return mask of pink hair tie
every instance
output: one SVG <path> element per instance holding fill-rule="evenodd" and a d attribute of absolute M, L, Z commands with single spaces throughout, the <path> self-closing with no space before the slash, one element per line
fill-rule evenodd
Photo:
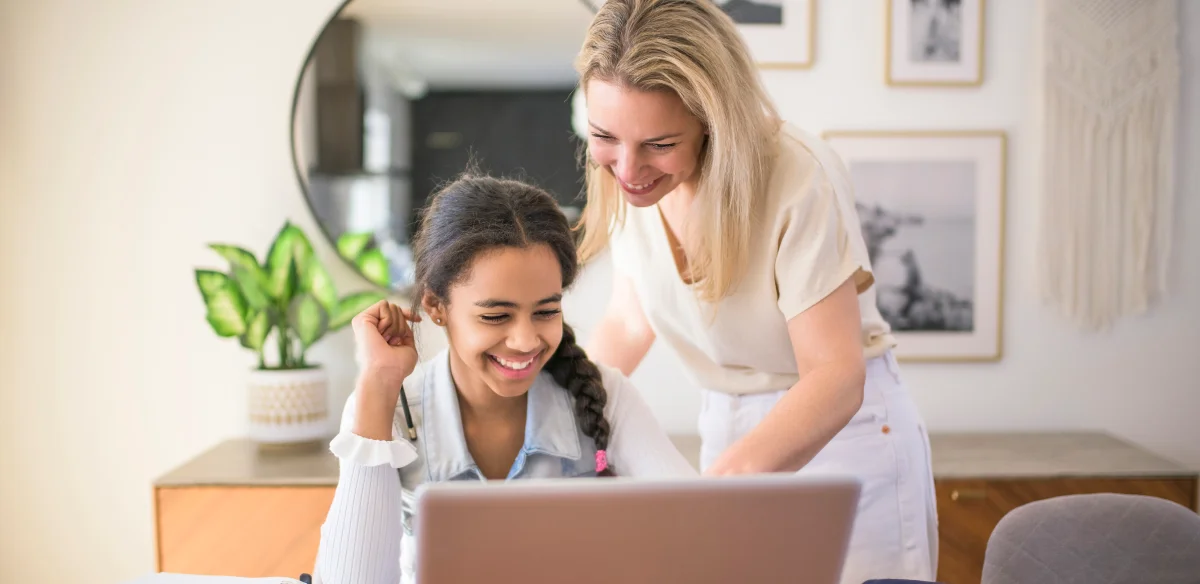
<path fill-rule="evenodd" d="M 604 450 L 598 450 L 596 453 L 596 472 L 598 473 L 602 472 L 607 469 L 608 465 L 606 451 Z"/>

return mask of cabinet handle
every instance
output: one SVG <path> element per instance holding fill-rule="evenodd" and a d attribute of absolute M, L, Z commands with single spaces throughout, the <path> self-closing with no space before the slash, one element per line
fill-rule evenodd
<path fill-rule="evenodd" d="M 980 500 L 986 498 L 986 489 L 956 489 L 951 492 L 951 501 L 959 501 L 960 499 L 973 500 Z"/>

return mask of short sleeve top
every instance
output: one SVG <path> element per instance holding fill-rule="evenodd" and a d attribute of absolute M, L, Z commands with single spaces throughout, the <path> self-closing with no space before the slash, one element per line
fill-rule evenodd
<path fill-rule="evenodd" d="M 896 345 L 890 327 L 878 312 L 872 269 L 856 211 L 850 175 L 839 157 L 820 139 L 792 125 L 784 124 L 777 135 L 778 149 L 774 167 L 757 213 L 759 224 L 752 229 L 748 262 L 731 294 L 720 300 L 715 312 L 699 300 L 678 272 L 663 218 L 657 206 L 639 208 L 626 205 L 625 221 L 615 230 L 611 242 L 614 270 L 632 279 L 637 296 L 659 342 L 664 342 L 680 357 L 694 383 L 703 388 L 731 394 L 748 394 L 788 389 L 798 381 L 797 366 L 788 330 L 788 321 L 820 301 L 852 277 L 859 293 L 864 354 L 868 358 L 882 354 Z"/>

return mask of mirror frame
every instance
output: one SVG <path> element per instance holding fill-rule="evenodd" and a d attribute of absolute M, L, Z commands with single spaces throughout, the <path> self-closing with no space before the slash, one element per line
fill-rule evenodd
<path fill-rule="evenodd" d="M 295 78 L 288 118 L 288 146 L 294 175 L 306 208 L 328 246 L 332 249 L 340 262 L 371 288 L 391 296 L 398 295 L 405 297 L 411 292 L 411 286 L 396 288 L 389 286 L 381 286 L 369 278 L 349 259 L 343 256 L 337 248 L 337 242 L 327 227 L 322 223 L 310 198 L 310 184 L 306 179 L 305 170 L 301 169 L 297 149 L 296 120 L 300 96 L 304 82 L 305 73 L 316 52 L 317 48 L 330 26 L 353 0 L 339 0 L 338 5 L 322 22 L 319 30 L 311 42 L 300 64 L 299 70 Z"/>
<path fill-rule="evenodd" d="M 399 287 L 388 286 L 383 287 L 367 278 L 356 265 L 337 250 L 337 244 L 331 233 L 320 220 L 310 198 L 310 189 L 306 180 L 305 171 L 301 169 L 296 146 L 296 118 L 305 72 L 314 56 L 318 45 L 324 37 L 330 26 L 353 0 L 339 0 L 338 5 L 322 23 L 320 29 L 310 44 L 301 62 L 294 85 L 288 119 L 288 145 L 294 175 L 306 207 L 325 241 L 333 250 L 338 259 L 356 275 L 374 289 L 389 295 L 406 297 L 411 294 L 412 287 L 409 283 Z M 599 8 L 590 0 L 579 0 L 594 15 Z"/>

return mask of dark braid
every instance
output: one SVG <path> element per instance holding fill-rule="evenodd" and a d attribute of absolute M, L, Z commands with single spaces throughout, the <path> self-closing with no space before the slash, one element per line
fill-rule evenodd
<path fill-rule="evenodd" d="M 567 389 L 574 398 L 577 419 L 584 433 L 594 439 L 596 450 L 607 450 L 610 428 L 604 416 L 604 410 L 607 399 L 607 392 L 603 385 L 600 370 L 587 356 L 583 349 L 578 346 L 573 329 L 564 323 L 562 340 L 558 348 L 546 365 L 546 369 L 558 384 Z M 598 474 L 602 476 L 613 476 L 612 468 L 608 467 Z"/>
<path fill-rule="evenodd" d="M 553 197 L 543 190 L 523 182 L 492 177 L 468 172 L 436 193 L 423 213 L 413 241 L 415 284 L 412 296 L 415 311 L 427 293 L 442 301 L 447 300 L 452 286 L 469 276 L 470 265 L 479 254 L 499 248 L 547 245 L 553 252 L 561 268 L 563 289 L 569 288 L 579 271 L 574 235 L 567 219 Z M 578 345 L 573 330 L 564 323 L 562 340 L 545 367 L 557 384 L 567 389 L 574 400 L 577 421 L 582 431 L 594 440 L 597 450 L 607 450 L 610 427 L 603 414 L 607 396 L 599 370 Z M 613 471 L 608 467 L 600 475 L 611 476 Z"/>

